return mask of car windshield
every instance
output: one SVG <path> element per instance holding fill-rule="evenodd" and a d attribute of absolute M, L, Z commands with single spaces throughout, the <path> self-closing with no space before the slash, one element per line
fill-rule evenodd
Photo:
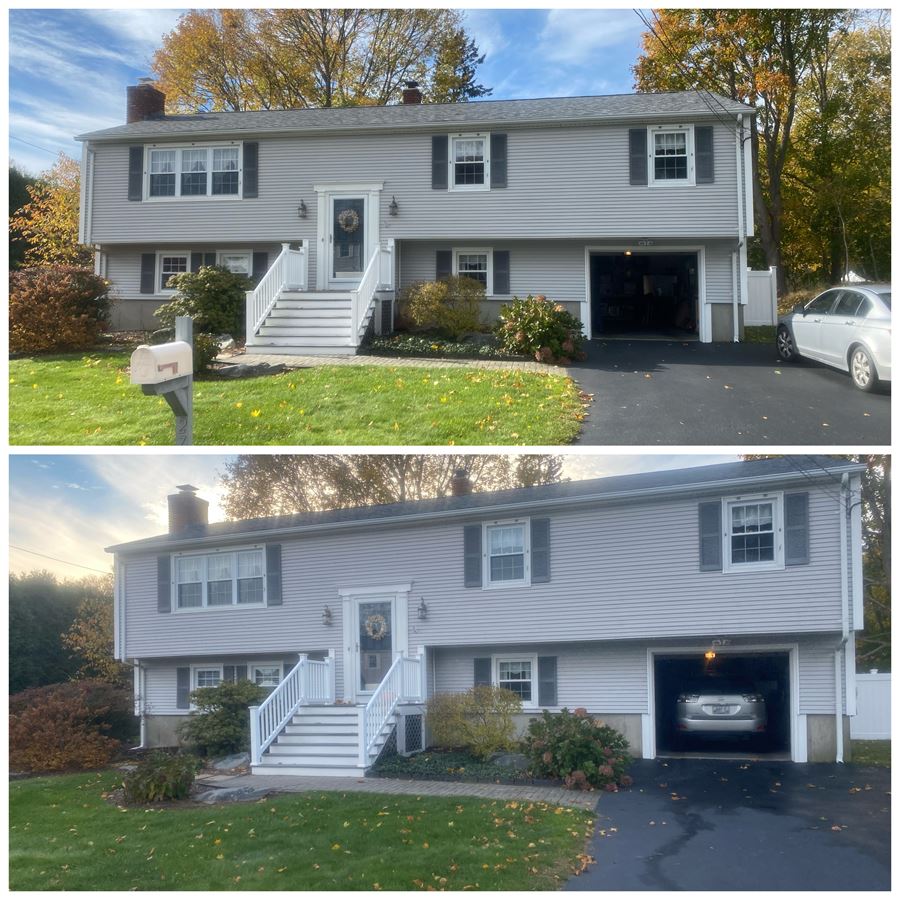
<path fill-rule="evenodd" d="M 878 292 L 878 296 L 888 309 L 891 309 L 891 291 L 885 292 Z"/>

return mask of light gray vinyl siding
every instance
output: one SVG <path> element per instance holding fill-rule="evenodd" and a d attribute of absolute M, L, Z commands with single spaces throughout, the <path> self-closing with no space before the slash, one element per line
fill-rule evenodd
<path fill-rule="evenodd" d="M 803 644 L 799 657 L 801 692 L 799 713 L 804 714 L 833 714 L 835 710 L 834 650 L 838 642 L 837 635 L 832 641 L 808 642 Z"/>
<path fill-rule="evenodd" d="M 101 244 L 192 240 L 201 235 L 208 241 L 242 242 L 293 241 L 306 238 L 315 244 L 317 207 L 313 185 L 329 182 L 383 182 L 379 214 L 381 237 L 435 239 L 603 237 L 731 237 L 737 234 L 737 182 L 733 136 L 722 124 L 714 124 L 715 183 L 691 186 L 633 186 L 628 183 L 628 126 L 591 124 L 553 127 L 503 127 L 508 136 L 508 188 L 489 191 L 443 191 L 431 189 L 431 133 L 387 133 L 259 137 L 259 195 L 257 199 L 219 198 L 136 202 L 127 200 L 128 143 L 95 144 L 95 178 L 92 187 L 92 241 Z M 308 219 L 300 219 L 296 210 L 301 197 L 309 209 Z M 395 195 L 400 215 L 391 218 L 387 209 Z"/>
<path fill-rule="evenodd" d="M 526 588 L 464 589 L 463 584 L 463 522 L 436 521 L 414 526 L 365 528 L 282 541 L 284 606 L 271 608 L 208 610 L 161 614 L 156 611 L 155 557 L 134 557 L 127 567 L 126 655 L 139 658 L 192 654 L 198 645 L 236 653 L 247 647 L 277 650 L 342 647 L 339 587 L 376 587 L 412 581 L 409 623 L 410 646 L 471 645 L 474 633 L 483 643 L 512 645 L 518 643 L 823 632 L 840 630 L 840 559 L 837 503 L 828 493 L 810 484 L 810 564 L 779 570 L 727 574 L 699 571 L 697 499 L 679 498 L 551 512 L 553 580 Z M 414 613 L 420 596 L 427 597 L 428 619 L 420 621 Z M 334 624 L 325 627 L 320 620 L 326 602 L 334 613 Z"/>

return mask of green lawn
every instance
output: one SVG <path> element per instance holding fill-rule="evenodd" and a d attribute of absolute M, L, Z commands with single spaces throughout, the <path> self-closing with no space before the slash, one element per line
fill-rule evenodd
<path fill-rule="evenodd" d="M 890 767 L 891 740 L 852 740 L 852 764 Z"/>
<path fill-rule="evenodd" d="M 578 434 L 585 411 L 576 386 L 566 376 L 509 371 L 430 368 L 425 364 L 421 367 L 323 366 L 252 379 L 195 381 L 194 393 L 194 443 L 209 445 L 297 444 L 302 445 L 449 445 L 534 445 L 570 443 Z M 174 418 L 162 398 L 144 396 L 139 387 L 129 384 L 127 353 L 95 353 L 27 358 L 10 361 L 10 442 L 15 445 L 111 444 L 116 445 L 171 444 L 174 440 Z"/>
<path fill-rule="evenodd" d="M 192 808 L 123 808 L 104 800 L 100 793 L 116 784 L 115 772 L 37 778 L 10 783 L 10 888 L 14 890 L 197 890 L 464 889 L 507 890 L 554 889 L 584 864 L 584 849 L 593 819 L 588 811 L 521 802 L 491 801 L 472 798 L 403 797 L 366 794 L 313 793 L 288 795 L 256 802 Z"/>
<path fill-rule="evenodd" d="M 743 340 L 746 342 L 770 344 L 774 346 L 776 333 L 776 326 L 745 326 Z"/>

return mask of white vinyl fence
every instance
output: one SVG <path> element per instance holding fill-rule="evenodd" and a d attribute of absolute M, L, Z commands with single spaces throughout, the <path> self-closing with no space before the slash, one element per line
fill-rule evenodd
<path fill-rule="evenodd" d="M 890 699 L 891 689 L 889 672 L 875 674 L 857 674 L 857 715 L 850 719 L 851 738 L 873 740 L 890 739 L 891 704 Z"/>
<path fill-rule="evenodd" d="M 744 312 L 744 325 L 756 326 L 776 324 L 777 314 L 776 268 L 772 267 L 764 271 L 747 270 L 748 282 L 748 293 L 747 302 Z"/>

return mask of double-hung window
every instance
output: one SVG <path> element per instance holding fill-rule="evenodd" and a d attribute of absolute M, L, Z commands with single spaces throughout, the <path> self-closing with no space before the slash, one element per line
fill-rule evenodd
<path fill-rule="evenodd" d="M 727 569 L 731 571 L 741 571 L 783 567 L 784 561 L 781 519 L 781 495 L 734 499 L 725 501 L 724 520 L 725 557 Z"/>
<path fill-rule="evenodd" d="M 187 147 L 148 148 L 148 158 L 146 195 L 147 199 L 223 196 L 238 196 L 240 192 L 241 168 L 241 149 L 239 145 L 216 146 L 194 146 Z"/>
<path fill-rule="evenodd" d="M 525 707 L 534 706 L 536 702 L 535 677 L 536 669 L 536 659 L 532 657 L 496 657 L 494 661 L 494 682 L 497 686 L 511 691 L 517 695 Z"/>
<path fill-rule="evenodd" d="M 189 262 L 187 254 L 168 254 L 162 253 L 158 255 L 158 271 L 159 275 L 158 284 L 158 288 L 159 292 L 170 292 L 175 289 L 168 286 L 168 281 L 174 275 L 187 272 L 189 268 Z"/>
<path fill-rule="evenodd" d="M 651 129 L 651 179 L 653 184 L 694 184 L 692 133 L 691 128 L 662 128 L 660 129 Z"/>
<path fill-rule="evenodd" d="M 264 551 L 260 548 L 203 555 L 186 555 L 175 557 L 175 586 L 176 608 L 182 610 L 222 607 L 247 606 L 260 606 L 265 604 L 264 566 Z"/>
<path fill-rule="evenodd" d="M 471 278 L 479 282 L 484 286 L 486 295 L 490 296 L 493 291 L 492 250 L 482 248 L 454 248 L 453 253 L 453 274 L 457 276 Z"/>
<path fill-rule="evenodd" d="M 207 688 L 213 688 L 217 687 L 222 683 L 223 677 L 222 667 L 218 666 L 199 666 L 194 668 L 194 689 Z"/>
<path fill-rule="evenodd" d="M 449 190 L 459 191 L 466 190 L 490 190 L 490 164 L 489 153 L 490 143 L 489 136 L 484 134 L 462 134 L 451 136 L 450 141 L 449 166 Z"/>
<path fill-rule="evenodd" d="M 529 533 L 528 521 L 514 521 L 485 524 L 484 529 L 485 565 L 484 584 L 489 587 L 499 587 L 530 584 Z"/>
<path fill-rule="evenodd" d="M 250 251 L 233 251 L 229 252 L 223 251 L 218 253 L 217 261 L 219 266 L 226 268 L 230 272 L 237 274 L 241 274 L 250 277 L 252 270 L 252 255 Z"/>
<path fill-rule="evenodd" d="M 259 686 L 269 688 L 277 687 L 281 680 L 281 665 L 277 663 L 264 663 L 251 663 L 249 666 L 249 680 Z"/>

